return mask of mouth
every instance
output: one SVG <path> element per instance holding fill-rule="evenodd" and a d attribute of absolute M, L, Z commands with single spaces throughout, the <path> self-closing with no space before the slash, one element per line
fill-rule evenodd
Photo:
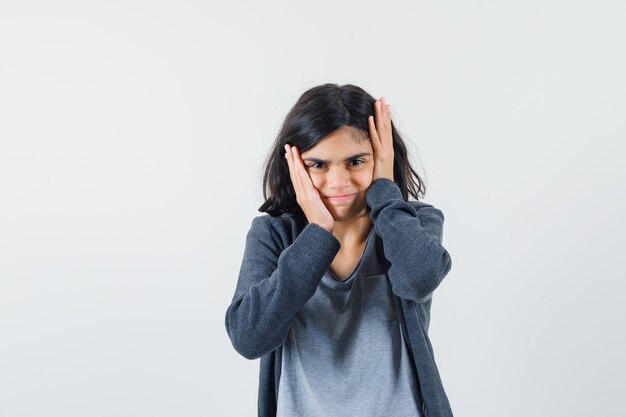
<path fill-rule="evenodd" d="M 357 195 L 355 192 L 354 194 L 350 194 L 338 196 L 324 196 L 329 200 L 335 202 L 349 201 Z"/>

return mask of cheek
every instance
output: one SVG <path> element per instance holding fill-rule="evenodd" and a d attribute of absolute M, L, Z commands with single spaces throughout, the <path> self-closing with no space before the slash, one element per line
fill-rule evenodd
<path fill-rule="evenodd" d="M 320 175 L 315 175 L 317 174 L 310 172 L 312 171 L 308 171 L 310 177 L 313 184 L 315 188 L 319 189 L 323 184 L 323 177 Z"/>
<path fill-rule="evenodd" d="M 358 180 L 359 184 L 364 188 L 368 188 L 371 183 L 373 178 L 373 170 L 365 170 L 359 175 Z"/>

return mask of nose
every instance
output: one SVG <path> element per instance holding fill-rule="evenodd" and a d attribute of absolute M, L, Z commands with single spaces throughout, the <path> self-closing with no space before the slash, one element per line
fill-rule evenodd
<path fill-rule="evenodd" d="M 327 178 L 327 185 L 332 189 L 339 192 L 348 188 L 350 184 L 350 172 L 344 167 L 335 167 L 330 169 Z"/>

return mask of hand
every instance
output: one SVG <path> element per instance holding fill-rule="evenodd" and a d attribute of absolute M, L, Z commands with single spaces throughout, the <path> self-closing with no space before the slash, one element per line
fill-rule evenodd
<path fill-rule="evenodd" d="M 387 178 L 393 180 L 393 169 L 394 159 L 393 140 L 391 122 L 391 113 L 390 106 L 382 97 L 374 103 L 375 116 L 369 116 L 368 120 L 371 142 L 374 154 L 374 171 L 372 181 L 378 178 Z"/>
<path fill-rule="evenodd" d="M 285 148 L 286 152 L 285 156 L 287 159 L 291 181 L 294 187 L 297 202 L 302 209 L 309 223 L 314 223 L 322 227 L 332 234 L 334 227 L 334 219 L 322 200 L 309 175 L 305 168 L 297 147 L 285 144 Z"/>

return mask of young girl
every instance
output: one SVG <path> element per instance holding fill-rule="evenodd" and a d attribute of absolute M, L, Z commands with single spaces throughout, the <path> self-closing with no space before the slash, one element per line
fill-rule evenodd
<path fill-rule="evenodd" d="M 355 85 L 323 84 L 304 92 L 287 116 L 268 157 L 263 182 L 265 203 L 258 210 L 266 214 L 254 217 L 247 238 L 235 293 L 225 316 L 226 329 L 235 350 L 248 359 L 260 358 L 258 416 L 342 416 L 410 416 L 441 417 L 453 416 L 436 364 L 428 333 L 432 295 L 451 268 L 451 257 L 442 244 L 443 212 L 432 205 L 416 201 L 425 190 L 423 183 L 411 166 L 405 144 L 392 123 L 390 107 L 383 98 L 378 100 Z M 410 193 L 416 200 L 408 201 Z"/>

